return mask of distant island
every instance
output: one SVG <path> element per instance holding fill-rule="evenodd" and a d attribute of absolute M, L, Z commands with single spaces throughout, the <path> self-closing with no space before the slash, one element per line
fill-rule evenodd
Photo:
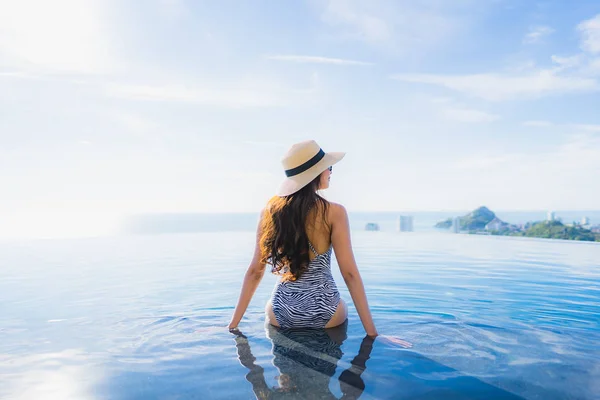
<path fill-rule="evenodd" d="M 595 241 L 600 242 L 600 227 L 591 227 L 589 228 L 577 223 L 569 224 L 564 224 L 559 220 L 553 220 L 530 222 L 520 225 L 510 224 L 499 219 L 494 212 L 483 206 L 462 217 L 458 217 L 456 222 L 451 218 L 437 223 L 434 227 L 442 229 L 450 229 L 454 224 L 458 224 L 457 230 L 473 234 L 482 234 L 544 238 L 586 241 Z"/>
<path fill-rule="evenodd" d="M 367 223 L 365 227 L 365 230 L 370 231 L 379 231 L 380 229 L 378 224 L 376 223 Z"/>

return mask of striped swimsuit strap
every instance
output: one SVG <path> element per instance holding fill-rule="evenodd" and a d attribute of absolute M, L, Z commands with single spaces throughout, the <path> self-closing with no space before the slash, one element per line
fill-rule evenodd
<path fill-rule="evenodd" d="M 329 249 L 324 253 L 320 254 L 318 253 L 313 245 L 309 240 L 308 243 L 310 250 L 314 253 L 315 257 L 318 257 L 322 255 L 327 253 L 329 250 Z M 331 249 L 331 246 L 330 247 Z"/>

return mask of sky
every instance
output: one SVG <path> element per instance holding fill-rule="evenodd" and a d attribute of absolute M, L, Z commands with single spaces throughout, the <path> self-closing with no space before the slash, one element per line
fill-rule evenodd
<path fill-rule="evenodd" d="M 0 224 L 6 234 L 67 226 L 106 228 L 123 215 L 160 212 L 259 212 L 284 177 L 280 159 L 293 143 L 314 138 L 325 151 L 347 151 L 345 159 L 335 166 L 326 198 L 344 204 L 349 211 L 469 210 L 484 204 L 493 210 L 591 210 L 600 208 L 600 11 L 599 1 L 443 0 L 337 0 L 282 2 L 264 1 L 108 0 L 0 1 Z"/>

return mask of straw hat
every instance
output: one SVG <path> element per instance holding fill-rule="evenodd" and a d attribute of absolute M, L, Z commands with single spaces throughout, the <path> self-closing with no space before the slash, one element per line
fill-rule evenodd
<path fill-rule="evenodd" d="M 287 178 L 281 184 L 277 191 L 277 195 L 282 196 L 287 196 L 292 194 L 303 188 L 328 168 L 338 162 L 345 156 L 345 152 L 335 152 L 325 153 L 314 140 L 310 140 L 293 144 L 281 161 Z"/>

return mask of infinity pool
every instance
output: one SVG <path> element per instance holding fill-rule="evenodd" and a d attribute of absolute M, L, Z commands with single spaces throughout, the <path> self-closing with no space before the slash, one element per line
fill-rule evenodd
<path fill-rule="evenodd" d="M 353 237 L 356 256 L 379 332 L 413 342 L 413 349 L 402 349 L 381 341 L 367 339 L 352 305 L 348 324 L 330 331 L 284 331 L 265 327 L 262 310 L 276 279 L 267 273 L 236 336 L 225 329 L 237 298 L 243 274 L 252 253 L 254 234 L 250 232 L 149 235 L 88 239 L 5 242 L 0 245 L 0 399 L 253 399 L 282 398 L 441 399 L 599 399 L 600 391 L 600 244 L 515 238 L 424 233 L 354 232 Z M 334 262 L 334 275 L 349 306 L 350 298 Z"/>

